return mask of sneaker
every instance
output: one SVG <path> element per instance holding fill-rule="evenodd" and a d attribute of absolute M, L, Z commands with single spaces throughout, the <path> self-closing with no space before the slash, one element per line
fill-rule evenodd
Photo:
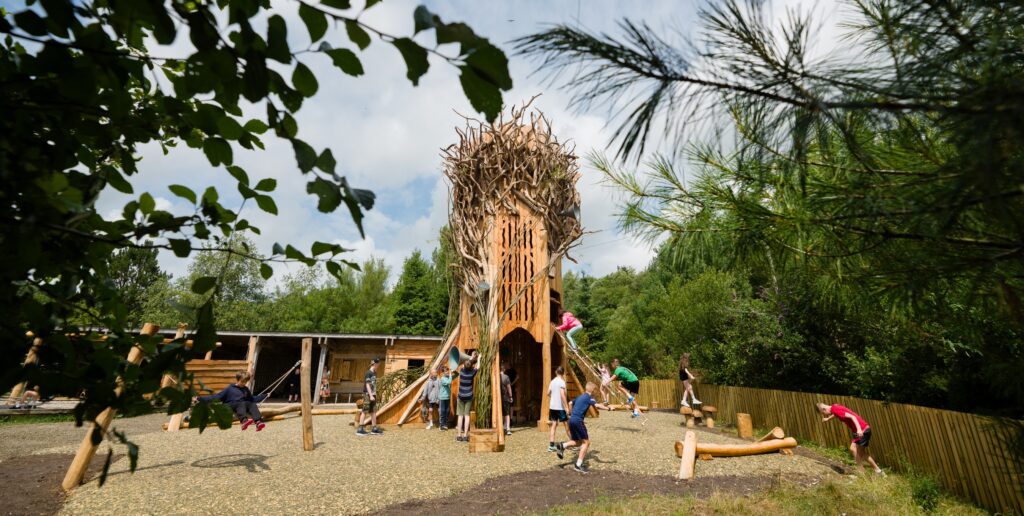
<path fill-rule="evenodd" d="M 261 431 L 265 428 L 266 424 L 263 422 L 261 421 L 256 423 L 256 430 L 257 432 Z"/>
<path fill-rule="evenodd" d="M 589 473 L 589 467 L 588 469 L 586 465 L 580 465 L 576 464 L 575 466 L 574 464 L 574 470 L 580 473 L 584 474 Z"/>
<path fill-rule="evenodd" d="M 253 423 L 253 419 L 245 419 L 241 424 L 241 430 L 244 431 Z"/>
<path fill-rule="evenodd" d="M 634 410 L 631 417 L 635 418 L 639 418 L 640 416 L 640 415 L 639 411 L 635 410 Z"/>
<path fill-rule="evenodd" d="M 365 436 L 370 435 L 364 428 L 360 427 L 361 428 L 357 429 L 356 434 L 358 436 Z"/>
<path fill-rule="evenodd" d="M 506 433 L 505 431 L 506 436 L 508 436 L 512 435 L 512 431 L 510 429 L 506 429 Z"/>
<path fill-rule="evenodd" d="M 694 405 L 698 405 L 702 404 L 702 402 L 696 399 L 693 399 L 693 403 Z"/>
<path fill-rule="evenodd" d="M 874 472 L 879 476 L 884 477 L 886 477 L 887 476 L 885 472 L 883 470 L 879 469 Z"/>
<path fill-rule="evenodd" d="M 439 425 L 438 430 L 443 431 L 447 431 L 448 429 L 444 426 L 440 426 Z"/>
<path fill-rule="evenodd" d="M 554 445 L 549 445 L 547 449 L 548 452 L 553 452 L 557 451 L 557 447 Z"/>
<path fill-rule="evenodd" d="M 432 422 L 431 422 L 426 425 L 425 429 L 428 430 L 432 428 L 433 428 L 433 426 Z"/>
<path fill-rule="evenodd" d="M 383 430 L 378 427 L 374 426 L 376 427 L 373 427 L 370 433 L 373 435 L 381 435 L 384 433 Z"/>
<path fill-rule="evenodd" d="M 560 443 L 556 445 L 556 453 L 559 459 L 563 459 L 564 457 L 564 453 L 565 449 L 564 444 Z"/>
<path fill-rule="evenodd" d="M 689 406 L 691 405 L 684 400 L 682 401 L 681 402 L 681 406 L 688 408 L 691 407 Z M 695 401 L 694 403 L 696 404 L 697 402 Z"/>

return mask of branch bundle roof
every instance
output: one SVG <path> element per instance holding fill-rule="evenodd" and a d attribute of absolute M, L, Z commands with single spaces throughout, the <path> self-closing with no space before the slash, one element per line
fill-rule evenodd
<path fill-rule="evenodd" d="M 551 131 L 549 122 L 543 114 L 526 104 L 512 110 L 507 120 L 504 115 L 492 124 L 468 119 L 466 128 L 457 129 L 459 141 L 442 151 L 445 161 L 444 172 L 451 185 L 452 208 L 449 222 L 459 259 L 459 268 L 465 288 L 470 294 L 485 277 L 485 263 L 494 258 L 486 256 L 494 217 L 502 213 L 518 214 L 517 200 L 541 215 L 548 233 L 549 250 L 554 254 L 563 254 L 582 234 L 581 222 L 563 214 L 581 202 L 576 187 L 580 175 L 574 148 L 557 140 Z"/>

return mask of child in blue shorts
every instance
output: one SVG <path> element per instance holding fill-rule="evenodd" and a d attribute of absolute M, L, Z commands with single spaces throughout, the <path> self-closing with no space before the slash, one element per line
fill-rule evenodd
<path fill-rule="evenodd" d="M 580 446 L 579 454 L 574 469 L 582 474 L 590 471 L 583 463 L 590 446 L 590 441 L 587 429 L 584 422 L 587 411 L 592 406 L 605 410 L 611 410 L 610 407 L 593 399 L 592 395 L 597 386 L 594 382 L 587 382 L 585 392 L 571 402 L 571 413 L 568 424 L 570 440 L 557 445 L 557 454 L 560 460 L 564 457 L 564 452 L 567 447 Z"/>

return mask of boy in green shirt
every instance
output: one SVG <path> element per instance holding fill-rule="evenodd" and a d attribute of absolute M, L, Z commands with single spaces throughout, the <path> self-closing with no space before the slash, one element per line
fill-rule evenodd
<path fill-rule="evenodd" d="M 635 399 L 640 387 L 640 382 L 636 375 L 631 371 L 621 365 L 618 358 L 612 360 L 613 375 L 605 381 L 605 386 L 617 380 L 621 382 L 617 388 L 627 396 L 627 401 L 630 405 L 632 409 L 632 417 L 636 418 L 640 416 Z"/>

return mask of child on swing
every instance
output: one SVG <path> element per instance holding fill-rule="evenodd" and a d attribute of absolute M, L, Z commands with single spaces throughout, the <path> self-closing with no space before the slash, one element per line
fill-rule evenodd
<path fill-rule="evenodd" d="M 582 323 L 570 312 L 562 310 L 560 314 L 562 322 L 562 324 L 556 327 L 556 331 L 565 332 L 565 336 L 568 341 L 571 348 L 574 352 L 578 351 L 578 347 L 574 339 L 573 335 L 583 328 Z"/>
<path fill-rule="evenodd" d="M 199 396 L 193 399 L 201 403 L 208 403 L 215 400 L 219 400 L 233 410 L 241 423 L 241 431 L 245 430 L 255 422 L 257 432 L 261 431 L 265 426 L 257 404 L 267 398 L 267 394 L 253 395 L 247 384 L 251 381 L 251 374 L 247 371 L 240 371 L 235 374 L 236 383 L 230 385 L 218 393 L 205 396 Z"/>

